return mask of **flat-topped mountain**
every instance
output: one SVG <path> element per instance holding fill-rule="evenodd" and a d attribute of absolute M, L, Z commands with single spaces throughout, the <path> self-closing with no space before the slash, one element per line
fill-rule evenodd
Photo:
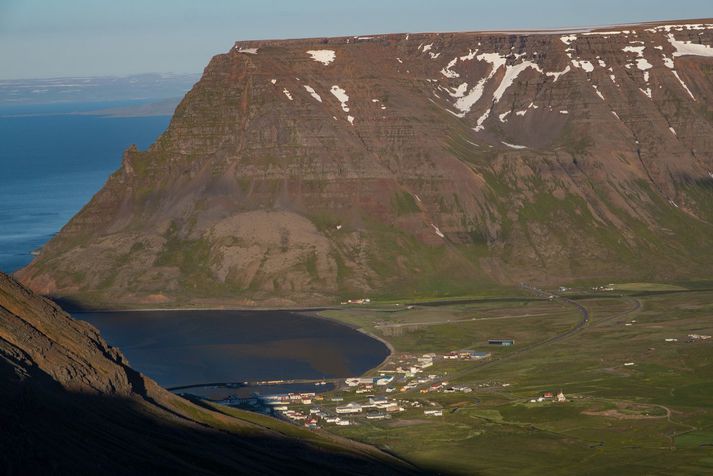
<path fill-rule="evenodd" d="M 194 475 L 229 474 L 413 474 L 416 469 L 373 448 L 339 438 L 320 435 L 268 417 L 225 408 L 198 406 L 159 387 L 154 381 L 131 369 L 121 351 L 108 345 L 91 325 L 71 318 L 52 302 L 36 295 L 0 272 L 0 443 L 0 472 L 7 475 L 186 474 Z"/>
<path fill-rule="evenodd" d="M 487 286 L 509 285 L 523 281 L 544 284 L 603 279 L 691 279 L 703 276 L 713 264 L 713 28 L 713 19 L 563 32 L 406 34 L 295 40 L 239 42 L 229 52 L 212 58 L 202 77 L 178 107 L 167 131 L 146 152 L 128 148 L 121 166 L 86 207 L 77 214 L 18 277 L 38 292 L 98 304 L 312 304 L 334 302 L 345 297 L 456 294 Z"/>

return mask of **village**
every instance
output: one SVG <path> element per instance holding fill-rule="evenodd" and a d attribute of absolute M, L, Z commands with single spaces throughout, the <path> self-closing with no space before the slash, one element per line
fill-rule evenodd
<path fill-rule="evenodd" d="M 428 394 L 451 393 L 471 394 L 474 390 L 471 386 L 451 384 L 448 380 L 447 371 L 436 372 L 432 369 L 436 363 L 447 364 L 455 361 L 464 363 L 484 361 L 492 358 L 491 352 L 466 349 L 440 353 L 431 352 L 419 355 L 405 353 L 393 357 L 383 364 L 376 376 L 351 377 L 339 382 L 334 390 L 324 394 L 308 391 L 266 395 L 255 394 L 249 398 L 230 397 L 219 403 L 244 407 L 280 418 L 310 429 L 317 429 L 325 425 L 350 426 L 366 421 L 388 420 L 404 412 L 421 412 L 424 417 L 441 417 L 444 413 L 443 407 L 427 398 Z M 532 403 L 551 402 L 566 402 L 565 395 L 561 391 L 556 395 L 549 391 L 529 401 Z M 489 382 L 478 384 L 478 389 L 503 389 L 509 387 L 509 383 Z M 514 339 L 489 339 L 489 345 L 508 347 L 514 345 Z M 327 383 L 319 380 L 314 386 L 322 386 Z"/>

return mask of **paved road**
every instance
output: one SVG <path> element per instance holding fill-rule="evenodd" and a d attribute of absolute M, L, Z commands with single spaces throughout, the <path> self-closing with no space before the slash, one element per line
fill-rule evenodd
<path fill-rule="evenodd" d="M 468 322 L 490 320 L 513 319 L 531 317 L 538 317 L 548 315 L 548 313 L 531 314 L 527 313 L 528 314 L 508 315 L 492 317 L 471 318 L 461 319 L 427 321 L 407 322 L 392 324 L 387 324 L 375 325 L 375 327 L 380 329 L 397 328 L 413 326 L 426 326 L 439 325 Z"/>
<path fill-rule="evenodd" d="M 522 283 L 522 287 L 536 295 L 548 299 L 554 299 L 576 308 L 580 315 L 580 319 L 575 326 L 562 333 L 542 341 L 521 347 L 516 350 L 505 355 L 482 363 L 475 367 L 464 369 L 462 371 L 448 375 L 449 379 L 457 378 L 467 374 L 476 369 L 494 365 L 498 363 L 518 357 L 523 354 L 550 344 L 567 339 L 582 332 L 586 327 L 590 325 L 590 312 L 585 306 L 571 299 L 551 293 L 545 291 Z M 599 320 L 592 325 L 597 326 L 605 322 L 622 317 L 637 311 L 641 308 L 641 303 L 638 299 L 630 298 L 635 303 L 631 308 Z"/>

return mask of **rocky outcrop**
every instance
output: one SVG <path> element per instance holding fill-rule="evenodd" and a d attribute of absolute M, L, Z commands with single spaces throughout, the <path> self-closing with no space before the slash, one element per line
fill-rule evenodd
<path fill-rule="evenodd" d="M 529 281 L 542 284 L 605 279 L 686 279 L 700 277 L 712 261 L 713 224 L 713 21 L 702 20 L 576 31 L 548 32 L 406 34 L 298 40 L 239 42 L 227 53 L 212 58 L 201 79 L 179 105 L 167 131 L 147 151 L 127 150 L 120 170 L 17 277 L 37 291 L 89 303 L 118 304 L 318 304 L 346 297 L 469 293 L 478 288 Z"/>
<path fill-rule="evenodd" d="M 413 474 L 415 469 L 368 446 L 316 434 L 270 418 L 234 410 L 229 415 L 216 408 L 199 406 L 162 389 L 150 379 L 131 369 L 120 351 L 108 345 L 91 325 L 71 318 L 52 302 L 36 295 L 0 272 L 0 447 L 0 473 L 9 475 L 166 474 Z"/>

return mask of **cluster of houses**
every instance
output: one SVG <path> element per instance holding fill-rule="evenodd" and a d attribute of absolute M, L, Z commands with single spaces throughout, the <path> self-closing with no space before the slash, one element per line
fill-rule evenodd
<path fill-rule="evenodd" d="M 327 398 L 337 406 L 326 408 L 320 403 L 325 400 L 325 396 L 312 392 L 297 392 L 265 396 L 256 395 L 249 401 L 245 400 L 237 403 L 253 405 L 265 413 L 280 416 L 297 424 L 302 424 L 308 428 L 319 428 L 319 424 L 332 424 L 340 426 L 354 425 L 358 419 L 375 420 L 390 419 L 393 414 L 405 411 L 404 406 L 422 406 L 419 402 L 400 401 L 390 396 L 374 395 L 373 393 L 389 394 L 397 391 L 404 392 L 420 388 L 420 392 L 426 394 L 431 392 L 448 393 L 472 393 L 474 388 L 461 385 L 451 385 L 436 373 L 426 374 L 426 370 L 433 366 L 435 361 L 441 360 L 445 361 L 452 360 L 477 361 L 491 357 L 491 353 L 472 350 L 456 350 L 450 352 L 439 354 L 433 352 L 420 355 L 405 354 L 397 361 L 382 369 L 379 376 L 365 377 L 354 377 L 345 379 L 343 390 L 350 390 L 357 394 L 369 394 L 364 400 L 344 402 L 344 397 L 336 395 Z M 425 408 L 423 412 L 425 416 L 443 416 L 443 408 Z M 515 344 L 512 339 L 490 339 L 489 344 L 506 346 Z M 359 300 L 348 303 L 364 303 Z"/>
<path fill-rule="evenodd" d="M 689 333 L 687 342 L 689 343 L 697 341 L 702 341 L 709 340 L 713 337 L 711 335 L 691 334 L 690 335 Z M 678 338 L 664 338 L 665 342 L 669 342 L 670 343 L 674 342 L 678 342 Z"/>
<path fill-rule="evenodd" d="M 323 399 L 324 396 L 318 395 L 314 392 L 301 392 L 297 393 L 292 393 L 262 396 L 260 398 L 261 402 L 266 405 L 274 407 L 279 406 L 283 406 L 292 403 L 307 405 L 311 404 L 315 400 L 319 401 Z"/>
<path fill-rule="evenodd" d="M 357 387 L 361 385 L 368 386 L 384 386 L 388 385 L 393 382 L 394 376 L 381 375 L 377 377 L 354 377 L 345 379 L 345 384 L 350 387 Z"/>
<path fill-rule="evenodd" d="M 562 403 L 567 402 L 567 399 L 563 392 L 561 391 L 555 395 L 554 393 L 549 391 L 545 392 L 540 396 L 536 398 L 531 399 L 529 403 L 538 403 L 547 402 Z"/>
<path fill-rule="evenodd" d="M 438 381 L 440 376 L 436 374 L 426 374 L 426 370 L 433 366 L 435 361 L 442 359 L 444 361 L 452 360 L 479 361 L 491 357 L 492 353 L 470 350 L 457 350 L 442 354 L 426 353 L 418 356 L 405 354 L 390 367 L 382 368 L 378 377 L 354 377 L 345 379 L 346 388 L 352 389 L 358 394 L 372 393 L 378 387 L 384 387 L 384 393 L 390 393 L 398 391 L 405 392 L 424 386 L 420 392 L 425 393 L 436 391 L 447 393 L 461 392 L 466 393 L 472 392 L 471 387 L 459 386 L 449 386 L 448 382 Z M 513 341 L 509 339 L 496 339 L 500 345 L 512 345 Z"/>
<path fill-rule="evenodd" d="M 489 352 L 480 352 L 472 350 L 462 350 L 458 351 L 452 351 L 448 353 L 443 355 L 443 359 L 450 360 L 482 360 L 491 357 L 492 354 Z"/>
<path fill-rule="evenodd" d="M 320 422 L 342 426 L 354 425 L 354 421 L 348 417 L 360 416 L 370 420 L 383 420 L 391 418 L 391 414 L 404 411 L 404 409 L 397 400 L 382 396 L 369 396 L 367 401 L 362 403 L 352 402 L 343 405 L 339 405 L 332 411 L 316 406 L 315 402 L 325 401 L 322 395 L 316 395 L 312 392 L 294 393 L 263 396 L 258 396 L 257 399 L 267 413 L 282 417 L 296 424 L 302 424 L 309 429 L 317 429 Z M 308 409 L 299 409 L 289 408 L 293 405 L 313 405 Z M 343 402 L 343 397 L 334 396 L 329 399 L 335 403 Z"/>
<path fill-rule="evenodd" d="M 342 305 L 353 304 L 360 304 L 358 305 L 364 304 L 368 304 L 371 302 L 369 298 L 363 298 L 359 299 L 350 299 L 346 301 L 341 302 Z"/>
<path fill-rule="evenodd" d="M 470 387 L 466 386 L 450 386 L 446 380 L 442 382 L 433 383 L 430 387 L 420 390 L 421 393 L 437 392 L 446 393 L 454 393 L 459 392 L 466 393 L 470 393 L 474 390 Z"/>
<path fill-rule="evenodd" d="M 615 285 L 612 283 L 611 283 L 604 286 L 598 286 L 592 287 L 592 290 L 595 291 L 614 291 L 615 289 Z"/>
<path fill-rule="evenodd" d="M 281 410 L 277 410 L 276 414 L 286 418 L 294 423 L 298 423 L 303 422 L 304 427 L 311 429 L 318 429 L 318 426 L 320 419 L 326 423 L 336 424 L 338 426 L 351 426 L 353 422 L 348 419 L 344 419 L 338 416 L 332 416 L 324 414 L 322 411 L 316 408 L 309 409 L 309 415 L 299 411 L 287 409 Z"/>
<path fill-rule="evenodd" d="M 360 414 L 367 410 L 376 410 L 377 413 L 391 413 L 404 411 L 404 409 L 397 400 L 391 400 L 387 397 L 383 396 L 370 396 L 367 403 L 351 402 L 345 405 L 336 407 L 336 414 Z"/>

